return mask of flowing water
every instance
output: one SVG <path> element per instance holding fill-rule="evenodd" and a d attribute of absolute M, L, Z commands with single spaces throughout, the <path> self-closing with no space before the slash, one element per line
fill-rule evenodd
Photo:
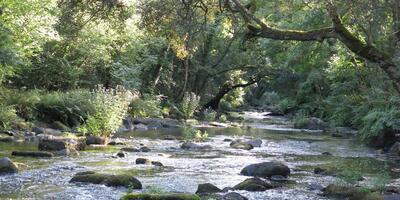
<path fill-rule="evenodd" d="M 281 161 L 285 163 L 291 168 L 290 183 L 282 187 L 261 192 L 255 192 L 237 191 L 252 200 L 267 199 L 279 200 L 284 199 L 327 199 L 319 194 L 320 190 L 311 190 L 310 185 L 317 185 L 325 186 L 336 181 L 336 177 L 313 174 L 313 170 L 316 166 L 320 166 L 342 170 L 358 170 L 368 181 L 381 172 L 386 170 L 387 164 L 383 155 L 372 149 L 368 148 L 352 139 L 335 138 L 317 131 L 311 131 L 292 129 L 284 119 L 275 117 L 271 118 L 266 117 L 261 113 L 245 113 L 247 128 L 206 128 L 210 141 L 204 143 L 212 146 L 212 150 L 196 151 L 180 149 L 180 142 L 176 140 L 160 140 L 163 135 L 170 135 L 181 136 L 183 130 L 173 129 L 124 133 L 117 136 L 126 139 L 128 146 L 137 147 L 143 145 L 151 148 L 150 152 L 129 153 L 126 158 L 111 158 L 121 147 L 110 147 L 100 150 L 83 151 L 78 157 L 58 157 L 49 159 L 29 158 L 19 158 L 10 156 L 11 150 L 34 150 L 38 148 L 33 144 L 0 144 L 0 157 L 7 156 L 14 161 L 28 165 L 19 174 L 0 176 L 0 198 L 65 199 L 118 199 L 127 192 L 126 188 L 107 187 L 103 185 L 69 183 L 69 181 L 75 173 L 89 170 L 107 173 L 127 173 L 136 177 L 141 181 L 144 187 L 155 186 L 166 191 L 194 193 L 200 183 L 211 183 L 221 188 L 231 187 L 248 178 L 239 174 L 242 168 L 250 164 L 268 161 Z M 223 142 L 227 138 L 233 139 L 240 138 L 261 138 L 263 142 L 262 147 L 253 149 L 249 151 L 229 148 L 229 142 Z M 166 167 L 162 168 L 148 165 L 136 165 L 135 160 L 140 157 L 162 162 Z M 322 152 L 329 152 L 334 156 L 322 156 Z"/>

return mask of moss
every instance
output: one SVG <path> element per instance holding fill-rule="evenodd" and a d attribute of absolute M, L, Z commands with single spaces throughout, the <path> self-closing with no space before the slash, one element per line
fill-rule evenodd
<path fill-rule="evenodd" d="M 71 180 L 71 182 L 80 182 L 98 184 L 104 184 L 108 186 L 117 186 L 132 187 L 132 189 L 141 189 L 142 187 L 141 183 L 135 178 L 131 176 L 124 174 L 115 175 L 109 174 L 95 173 L 97 172 L 87 171 L 89 172 L 85 172 L 77 173 Z"/>
<path fill-rule="evenodd" d="M 192 194 L 180 194 L 173 193 L 169 194 L 128 194 L 121 198 L 121 200 L 201 200 L 199 196 Z"/>
<path fill-rule="evenodd" d="M 271 185 L 264 181 L 258 178 L 250 178 L 240 183 L 235 186 L 234 185 L 234 189 L 240 190 L 253 191 L 264 191 L 272 188 L 272 185 Z"/>
<path fill-rule="evenodd" d="M 350 186 L 346 186 L 331 184 L 323 190 L 325 196 L 330 197 L 342 199 L 357 200 L 383 200 L 383 196 L 376 192 L 373 192 L 369 190 L 364 190 L 361 188 Z"/>

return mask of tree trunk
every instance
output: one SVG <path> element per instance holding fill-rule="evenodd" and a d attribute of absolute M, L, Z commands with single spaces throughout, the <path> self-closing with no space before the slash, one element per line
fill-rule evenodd
<path fill-rule="evenodd" d="M 258 80 L 258 78 L 253 78 L 253 79 L 244 84 L 230 85 L 224 84 L 217 94 L 207 103 L 203 106 L 202 110 L 210 108 L 214 110 L 217 110 L 219 106 L 219 104 L 223 97 L 231 91 L 238 88 L 242 88 L 255 84 Z"/>

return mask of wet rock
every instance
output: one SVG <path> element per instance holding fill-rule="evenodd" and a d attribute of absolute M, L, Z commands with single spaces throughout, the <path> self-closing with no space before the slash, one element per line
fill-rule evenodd
<path fill-rule="evenodd" d="M 199 196 L 192 194 L 177 193 L 157 194 L 144 194 L 140 193 L 142 194 L 128 194 L 122 197 L 121 200 L 201 200 Z"/>
<path fill-rule="evenodd" d="M 258 178 L 250 178 L 234 186 L 234 189 L 238 190 L 255 191 L 265 191 L 265 190 L 273 188 L 274 187 L 270 184 Z"/>
<path fill-rule="evenodd" d="M 332 184 L 327 186 L 327 187 L 323 189 L 323 195 L 330 198 L 344 199 L 355 200 L 374 200 L 383 199 L 383 195 L 382 197 L 379 193 L 371 192 L 366 192 L 362 190 L 359 188 L 352 186 L 345 186 Z"/>
<path fill-rule="evenodd" d="M 271 162 L 265 162 L 256 164 L 252 164 L 245 167 L 241 172 L 242 175 L 251 176 L 266 177 L 270 177 L 274 175 L 280 175 L 286 177 L 290 174 L 290 170 L 289 167 L 284 164 L 280 162 L 273 161 Z"/>
<path fill-rule="evenodd" d="M 227 142 L 232 142 L 233 140 L 229 138 L 226 138 L 222 141 Z"/>
<path fill-rule="evenodd" d="M 328 175 L 328 170 L 327 169 L 319 168 L 321 167 L 316 167 L 314 170 L 314 174 Z"/>
<path fill-rule="evenodd" d="M 114 146 L 121 145 L 119 146 L 127 145 L 123 142 L 119 141 L 112 141 L 107 144 L 109 145 Z"/>
<path fill-rule="evenodd" d="M 45 132 L 44 128 L 40 127 L 33 127 L 35 128 L 31 128 L 33 129 L 31 130 L 37 134 L 44 134 Z"/>
<path fill-rule="evenodd" d="M 151 161 L 151 164 L 155 166 L 163 167 L 164 166 L 161 162 L 157 161 Z"/>
<path fill-rule="evenodd" d="M 324 189 L 325 188 L 321 185 L 317 183 L 312 183 L 308 185 L 307 189 L 311 191 L 320 191 Z"/>
<path fill-rule="evenodd" d="M 204 150 L 211 149 L 213 148 L 209 145 L 201 145 L 191 142 L 184 142 L 181 146 L 182 149 L 193 150 Z"/>
<path fill-rule="evenodd" d="M 165 118 L 144 118 L 140 119 L 138 118 L 136 119 L 132 119 L 133 125 L 134 123 L 136 127 L 137 124 L 142 124 L 147 126 L 151 126 L 153 128 L 177 128 L 182 127 L 182 123 L 175 119 Z"/>
<path fill-rule="evenodd" d="M 149 128 L 145 125 L 143 124 L 137 124 L 135 125 L 134 126 L 134 130 L 143 131 L 149 130 L 147 129 Z"/>
<path fill-rule="evenodd" d="M 108 143 L 108 139 L 107 137 L 93 136 L 87 136 L 86 139 L 86 144 L 89 145 L 95 144 L 96 145 L 106 145 Z"/>
<path fill-rule="evenodd" d="M 116 155 L 116 157 L 123 158 L 127 156 L 125 152 L 121 151 L 119 151 Z"/>
<path fill-rule="evenodd" d="M 77 150 L 81 150 L 83 144 L 84 145 L 81 140 L 60 137 L 50 136 L 44 136 L 46 137 L 42 137 L 39 141 L 38 149 L 41 151 L 46 151 L 54 153 L 58 155 L 64 155 L 77 154 Z"/>
<path fill-rule="evenodd" d="M 229 192 L 231 193 L 228 193 L 223 196 L 223 200 L 247 200 L 249 199 L 243 196 L 238 193 L 234 192 Z"/>
<path fill-rule="evenodd" d="M 118 187 L 116 186 L 132 187 L 132 189 L 142 189 L 142 185 L 141 182 L 134 177 L 127 175 L 123 174 L 117 175 L 103 174 L 90 171 L 86 172 L 83 172 L 75 174 L 74 177 L 69 181 L 72 182 L 79 182 L 88 183 L 99 184 L 103 184 L 107 186 L 111 186 Z"/>
<path fill-rule="evenodd" d="M 143 146 L 145 147 L 140 147 L 139 150 L 141 152 L 149 152 L 152 150 L 150 148 Z"/>
<path fill-rule="evenodd" d="M 30 157 L 53 157 L 54 155 L 53 153 L 47 152 L 42 152 L 36 151 L 38 152 L 32 151 L 13 151 L 12 154 L 13 156 Z"/>
<path fill-rule="evenodd" d="M 0 159 L 0 175 L 5 174 L 9 174 L 16 173 L 18 172 L 18 168 L 16 164 L 11 161 L 8 157 L 3 157 L 5 158 Z"/>
<path fill-rule="evenodd" d="M 225 128 L 229 127 L 229 125 L 225 123 L 215 122 L 210 122 L 209 125 L 212 126 L 221 128 Z"/>
<path fill-rule="evenodd" d="M 254 148 L 252 145 L 244 141 L 240 140 L 237 140 L 232 142 L 231 141 L 230 146 L 231 148 L 240 149 L 246 150 L 250 150 Z"/>
<path fill-rule="evenodd" d="M 223 191 L 221 192 L 226 193 L 230 191 L 234 190 L 234 188 L 230 187 L 226 187 L 221 190 Z"/>
<path fill-rule="evenodd" d="M 14 142 L 14 137 L 0 137 L 0 142 L 8 143 L 13 142 Z"/>
<path fill-rule="evenodd" d="M 141 151 L 137 148 L 127 147 L 122 148 L 120 149 L 121 151 L 130 152 L 139 152 Z"/>
<path fill-rule="evenodd" d="M 223 191 L 214 185 L 209 183 L 205 183 L 203 184 L 199 184 L 197 189 L 196 194 L 209 194 L 222 192 Z"/>
<path fill-rule="evenodd" d="M 261 139 L 256 139 L 252 140 L 246 142 L 254 147 L 261 147 L 261 146 L 263 142 Z"/>
<path fill-rule="evenodd" d="M 328 152 L 323 152 L 322 155 L 327 156 L 332 156 L 332 153 Z"/>
<path fill-rule="evenodd" d="M 177 140 L 177 138 L 175 136 L 171 135 L 163 135 L 161 139 L 164 140 Z"/>
<path fill-rule="evenodd" d="M 149 159 L 145 158 L 137 158 L 135 162 L 137 164 L 151 164 L 151 161 Z"/>

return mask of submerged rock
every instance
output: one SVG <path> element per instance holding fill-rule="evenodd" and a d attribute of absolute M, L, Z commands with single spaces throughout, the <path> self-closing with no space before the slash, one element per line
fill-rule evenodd
<path fill-rule="evenodd" d="M 254 148 L 252 145 L 244 141 L 240 140 L 235 140 L 237 141 L 233 141 L 230 143 L 230 147 L 232 148 L 239 149 L 250 150 Z"/>
<path fill-rule="evenodd" d="M 96 145 L 104 145 L 108 144 L 108 139 L 107 137 L 93 136 L 87 136 L 86 139 L 86 144 L 89 145 L 95 144 Z"/>
<path fill-rule="evenodd" d="M 255 191 L 265 191 L 265 190 L 273 188 L 274 187 L 270 184 L 258 178 L 250 178 L 234 186 L 234 189 L 238 190 Z"/>
<path fill-rule="evenodd" d="M 122 197 L 121 200 L 201 200 L 199 196 L 193 194 L 175 193 L 172 193 L 168 194 L 128 194 Z"/>
<path fill-rule="evenodd" d="M 145 146 L 143 147 L 142 147 L 138 150 L 141 152 L 150 152 L 151 150 L 151 149 Z"/>
<path fill-rule="evenodd" d="M 126 153 L 122 151 L 120 151 L 114 156 L 121 158 L 122 158 L 126 157 Z"/>
<path fill-rule="evenodd" d="M 7 174 L 16 173 L 18 172 L 18 168 L 16 164 L 11 161 L 8 157 L 3 157 L 5 158 L 0 159 L 0 175 L 3 174 Z"/>
<path fill-rule="evenodd" d="M 137 148 L 127 147 L 119 149 L 122 151 L 129 152 L 139 152 L 141 151 Z"/>
<path fill-rule="evenodd" d="M 383 199 L 383 195 L 382 197 L 379 193 L 372 192 L 368 192 L 364 191 L 359 188 L 352 186 L 344 186 L 332 184 L 327 186 L 327 187 L 323 189 L 323 195 L 327 197 L 334 198 L 342 199 L 357 200 L 378 200 Z"/>
<path fill-rule="evenodd" d="M 209 145 L 201 145 L 191 142 L 184 142 L 181 146 L 182 149 L 195 150 L 204 150 L 211 149 L 213 148 Z"/>
<path fill-rule="evenodd" d="M 290 174 L 290 170 L 289 167 L 284 164 L 280 162 L 273 161 L 271 162 L 266 162 L 255 164 L 253 164 L 249 165 L 242 169 L 241 173 L 242 175 L 251 176 L 266 177 L 270 177 L 274 175 L 280 175 L 286 177 Z"/>
<path fill-rule="evenodd" d="M 30 157 L 53 157 L 54 155 L 54 154 L 49 152 L 33 151 L 13 151 L 12 154 L 13 156 Z"/>
<path fill-rule="evenodd" d="M 238 193 L 234 192 L 229 192 L 231 193 L 228 193 L 223 196 L 223 200 L 247 200 L 249 199 L 243 196 Z"/>
<path fill-rule="evenodd" d="M 261 146 L 263 142 L 261 139 L 256 139 L 252 140 L 246 142 L 254 147 L 261 147 Z"/>
<path fill-rule="evenodd" d="M 210 183 L 205 183 L 203 184 L 199 184 L 197 189 L 196 194 L 209 194 L 222 192 L 222 190 L 214 185 Z"/>
<path fill-rule="evenodd" d="M 150 164 L 156 166 L 160 166 L 160 167 L 164 166 L 161 162 L 157 161 L 152 161 L 146 158 L 137 158 L 135 162 L 137 164 Z"/>
<path fill-rule="evenodd" d="M 69 181 L 72 182 L 79 182 L 88 183 L 99 184 L 103 184 L 107 186 L 112 186 L 116 187 L 119 186 L 128 187 L 132 187 L 132 189 L 142 189 L 142 185 L 140 181 L 137 179 L 135 177 L 123 174 L 118 175 L 104 174 L 89 171 L 87 172 L 83 172 L 75 174 L 73 178 Z"/>

